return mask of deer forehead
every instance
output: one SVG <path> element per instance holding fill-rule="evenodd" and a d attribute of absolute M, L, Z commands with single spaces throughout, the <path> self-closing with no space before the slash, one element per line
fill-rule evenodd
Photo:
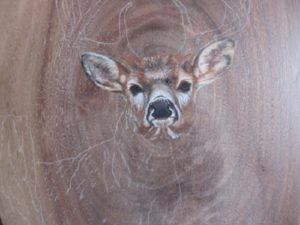
<path fill-rule="evenodd" d="M 162 71 L 154 71 L 150 72 L 145 72 L 145 74 L 144 75 L 146 80 L 153 80 L 166 79 L 170 76 L 169 75 L 167 71 L 166 72 Z"/>
<path fill-rule="evenodd" d="M 143 59 L 142 66 L 143 74 L 145 79 L 150 80 L 165 79 L 171 76 L 174 76 L 177 65 L 176 64 L 171 57 L 162 57 L 159 56 L 155 57 L 147 57 Z"/>

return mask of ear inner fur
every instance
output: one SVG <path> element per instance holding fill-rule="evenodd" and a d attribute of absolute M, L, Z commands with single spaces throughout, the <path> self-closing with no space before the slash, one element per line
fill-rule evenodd
<path fill-rule="evenodd" d="M 202 49 L 198 56 L 196 58 L 194 65 L 193 73 L 197 80 L 198 84 L 198 88 L 205 86 L 209 84 L 218 78 L 221 73 L 229 69 L 232 64 L 234 54 L 235 42 L 230 39 L 225 39 L 220 41 L 215 42 Z"/>

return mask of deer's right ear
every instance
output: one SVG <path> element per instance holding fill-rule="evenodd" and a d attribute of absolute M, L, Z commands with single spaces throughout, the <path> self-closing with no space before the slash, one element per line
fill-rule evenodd
<path fill-rule="evenodd" d="M 81 54 L 81 62 L 84 70 L 88 78 L 96 85 L 100 87 L 105 90 L 117 92 L 122 92 L 122 85 L 120 81 L 120 72 L 128 72 L 126 68 L 118 62 L 107 56 L 91 52 L 85 52 Z"/>

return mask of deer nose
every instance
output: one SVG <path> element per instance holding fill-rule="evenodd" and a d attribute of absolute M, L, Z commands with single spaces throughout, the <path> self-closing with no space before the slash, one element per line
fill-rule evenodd
<path fill-rule="evenodd" d="M 173 103 L 169 100 L 161 99 L 162 100 L 157 100 L 149 105 L 149 116 L 151 116 L 155 119 L 165 119 L 171 116 L 173 112 L 174 110 L 175 112 L 175 107 Z"/>

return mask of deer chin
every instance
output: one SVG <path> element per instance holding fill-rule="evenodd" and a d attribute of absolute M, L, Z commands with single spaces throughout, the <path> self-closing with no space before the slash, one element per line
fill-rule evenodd
<path fill-rule="evenodd" d="M 171 127 L 162 127 L 158 128 L 153 128 L 156 129 L 154 133 L 153 131 L 153 135 L 150 138 L 153 140 L 155 140 L 159 138 L 168 138 L 175 139 L 179 138 L 180 135 L 173 131 Z"/>
<path fill-rule="evenodd" d="M 157 119 L 153 120 L 149 123 L 153 124 L 151 125 L 157 128 L 166 128 L 174 124 L 176 120 L 176 118 L 174 117 L 169 117 L 171 118 L 161 119 Z"/>
<path fill-rule="evenodd" d="M 153 121 L 153 126 L 144 127 L 141 129 L 140 130 L 144 137 L 151 139 L 149 140 L 168 139 L 176 139 L 180 137 L 180 133 L 179 135 L 175 130 L 174 132 L 173 126 L 174 122 L 172 118 L 169 118 L 165 120 L 157 120 Z"/>

